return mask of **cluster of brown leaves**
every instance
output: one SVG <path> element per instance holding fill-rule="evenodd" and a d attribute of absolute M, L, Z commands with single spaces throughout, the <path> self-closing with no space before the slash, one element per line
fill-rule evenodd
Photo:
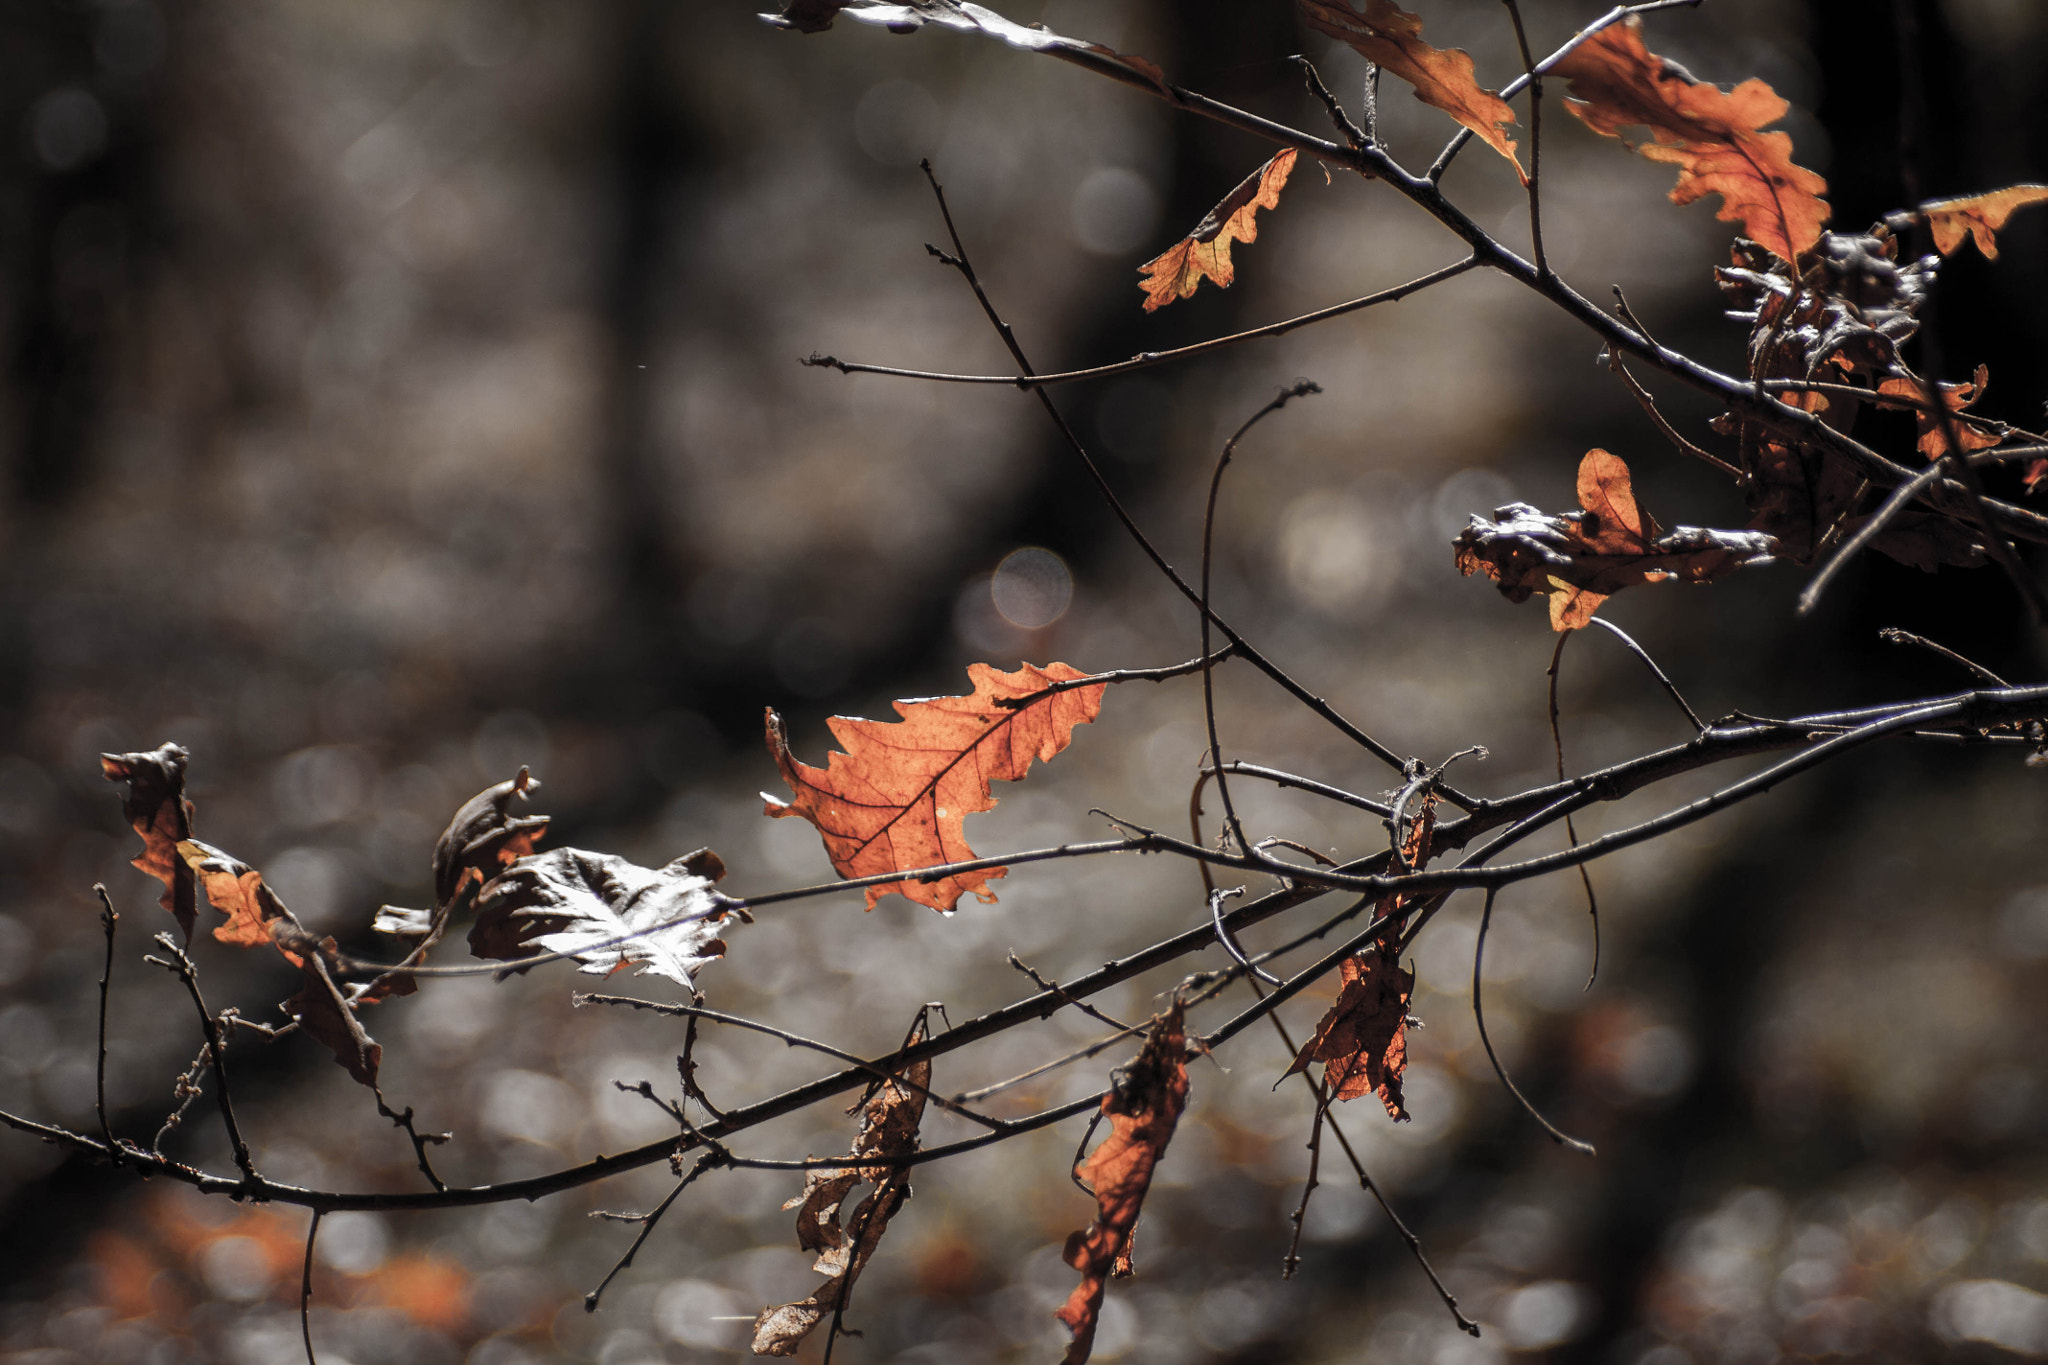
<path fill-rule="evenodd" d="M 1627 464 L 1604 450 L 1593 449 L 1582 460 L 1576 485 L 1582 511 L 1550 516 L 1523 502 L 1497 508 L 1491 522 L 1476 513 L 1454 542 L 1456 564 L 1462 574 L 1485 573 L 1511 601 L 1522 602 L 1537 592 L 1548 595 L 1551 624 L 1560 631 L 1584 627 L 1607 596 L 1635 584 L 1673 580 L 1705 584 L 1744 567 L 1770 562 L 1777 552 L 1775 540 L 1763 533 L 1679 527 L 1666 534 L 1636 503 Z"/>
<path fill-rule="evenodd" d="M 764 794 L 767 815 L 803 817 L 818 828 L 834 868 L 845 878 L 876 876 L 971 860 L 977 856 L 964 839 L 964 817 L 994 808 L 991 782 L 1021 780 L 1033 761 L 1049 760 L 1070 744 L 1074 727 L 1096 719 L 1106 683 L 1049 691 L 1055 685 L 1089 676 L 1063 663 L 1038 668 L 1027 664 L 1008 674 L 983 663 L 969 666 L 976 691 L 966 696 L 896 701 L 896 723 L 835 716 L 827 722 L 845 751 L 832 753 L 824 770 L 809 766 L 792 757 L 781 717 L 770 708 L 766 713 L 767 746 L 793 796 L 787 803 Z M 1007 870 L 991 867 L 928 881 L 913 876 L 867 888 L 867 907 L 894 891 L 947 914 L 970 891 L 987 904 L 997 900 L 987 883 Z"/>
<path fill-rule="evenodd" d="M 851 1300 L 854 1285 L 886 1232 L 889 1222 L 911 1193 L 908 1165 L 853 1164 L 845 1167 L 807 1170 L 803 1192 L 783 1206 L 798 1209 L 796 1232 L 800 1248 L 817 1255 L 813 1270 L 831 1277 L 804 1299 L 764 1309 L 756 1321 L 752 1347 L 756 1355 L 787 1356 L 795 1354 L 806 1337 L 828 1314 L 843 1315 Z M 925 1060 L 874 1086 L 860 1105 L 864 1120 L 849 1153 L 853 1159 L 896 1158 L 915 1154 L 931 1075 L 931 1063 Z M 863 1182 L 874 1187 L 843 1223 L 840 1213 L 848 1196 Z M 921 1010 L 903 1045 L 909 1047 L 927 1037 L 927 1018 Z"/>
<path fill-rule="evenodd" d="M 1076 1169 L 1075 1175 L 1094 1191 L 1098 1208 L 1092 1225 L 1069 1236 L 1064 1253 L 1066 1263 L 1081 1272 L 1081 1280 L 1057 1314 L 1073 1335 L 1063 1365 L 1083 1365 L 1090 1357 L 1108 1280 L 1134 1274 L 1132 1238 L 1155 1170 L 1172 1137 L 1188 1096 L 1187 1053 L 1182 1006 L 1177 1002 L 1154 1026 L 1139 1057 L 1117 1073 L 1112 1089 L 1103 1098 L 1099 1115 L 1108 1119 L 1112 1131 Z"/>
<path fill-rule="evenodd" d="M 438 901 L 432 910 L 384 906 L 369 926 L 412 945 L 405 961 L 363 983 L 344 987 L 348 967 L 334 938 L 311 935 L 253 865 L 191 837 L 194 809 L 183 793 L 188 753 L 175 743 L 149 752 L 102 756 L 103 775 L 128 784 L 123 813 L 145 842 L 133 865 L 166 883 L 162 903 L 177 919 L 188 942 L 196 922 L 196 887 L 223 918 L 212 930 L 216 941 L 239 947 L 273 946 L 302 973 L 301 987 L 282 1007 L 304 1032 L 325 1044 L 354 1079 L 376 1091 L 382 1050 L 360 1022 L 361 1007 L 417 989 L 413 972 L 473 887 L 480 910 L 469 940 L 477 957 L 515 961 L 550 951 L 575 959 L 585 972 L 609 973 L 632 963 L 690 988 L 693 972 L 725 951 L 712 929 L 736 909 L 709 886 L 724 873 L 715 854 L 702 850 L 656 871 L 574 848 L 534 854 L 549 817 L 515 815 L 510 807 L 539 785 L 526 772 L 483 791 L 462 806 L 436 844 L 432 868 Z"/>

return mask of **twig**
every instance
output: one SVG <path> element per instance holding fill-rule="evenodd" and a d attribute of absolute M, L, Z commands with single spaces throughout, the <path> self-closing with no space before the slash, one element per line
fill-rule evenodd
<path fill-rule="evenodd" d="M 105 936 L 106 949 L 102 976 L 99 983 L 96 1083 L 96 1110 L 101 1132 L 112 1162 L 116 1166 L 121 1165 L 120 1146 L 111 1130 L 106 1104 L 107 1019 L 109 990 L 114 954 L 116 927 L 119 917 L 104 886 L 95 882 L 93 889 L 103 905 L 101 920 Z"/>
<path fill-rule="evenodd" d="M 1223 768 L 1230 773 L 1267 781 L 1283 788 L 1296 789 L 1371 813 L 1385 819 L 1391 817 L 1392 807 L 1385 802 L 1375 801 L 1327 784 L 1272 768 L 1234 759 Z M 1205 768 L 1201 774 L 1205 777 L 1214 775 Z"/>
<path fill-rule="evenodd" d="M 713 1120 L 722 1120 L 726 1117 L 711 1101 L 696 1078 L 696 1065 L 694 1061 L 694 1048 L 697 1041 L 699 1020 L 692 1015 L 687 1022 L 683 1049 L 676 1057 L 677 1070 L 685 1101 L 694 1100 Z M 700 993 L 696 998 L 701 1002 L 702 997 Z"/>
<path fill-rule="evenodd" d="M 1475 947 L 1472 994 L 1473 1007 L 1479 1035 L 1490 1062 L 1502 1084 L 1530 1116 L 1560 1145 L 1589 1156 L 1598 1155 L 1591 1144 L 1565 1134 L 1540 1113 L 1517 1087 L 1500 1062 L 1490 1039 L 1483 1015 L 1483 954 L 1497 890 L 1489 887 L 1482 913 L 1482 920 Z"/>
<path fill-rule="evenodd" d="M 379 1088 L 373 1090 L 379 1115 L 387 1119 L 406 1133 L 414 1150 L 418 1168 L 436 1191 L 445 1191 L 447 1187 L 434 1170 L 428 1158 L 426 1149 L 428 1145 L 441 1145 L 451 1141 L 452 1133 L 419 1133 L 414 1124 L 414 1109 L 409 1105 L 402 1113 L 396 1112 L 388 1105 Z"/>
<path fill-rule="evenodd" d="M 1077 381 L 1106 378 L 1205 354 L 1247 341 L 1276 336 L 1381 304 L 1398 301 L 1475 268 L 1481 261 L 1470 257 L 1391 288 L 1274 323 L 1164 351 L 1142 352 L 1127 360 L 1078 370 L 1042 374 L 980 375 L 927 371 L 846 361 L 816 353 L 800 362 L 807 366 L 833 369 L 846 374 L 870 374 L 943 383 L 997 385 L 1033 390 Z"/>
<path fill-rule="evenodd" d="M 956 1102 L 977 1102 L 1076 1062 L 1091 1058 L 1133 1035 L 1143 1033 L 1148 1026 L 1121 1025 L 1116 1033 L 1076 1050 L 1006 1079 L 974 1090 L 957 1094 L 953 1097 Z"/>
<path fill-rule="evenodd" d="M 1229 644 L 1211 654 L 1175 665 L 1144 669 L 1122 669 L 1059 681 L 1031 693 L 1013 698 L 996 697 L 993 704 L 1000 709 L 1013 711 L 1025 709 L 1047 698 L 1064 692 L 1102 684 L 1117 684 L 1133 681 L 1159 682 L 1186 676 L 1227 660 L 1238 652 L 1236 644 Z"/>
<path fill-rule="evenodd" d="M 688 1174 L 682 1178 L 654 1209 L 639 1217 L 641 1228 L 629 1247 L 595 1288 L 586 1295 L 583 1306 L 588 1314 L 597 1310 L 603 1293 L 615 1277 L 631 1265 L 638 1252 L 660 1220 L 684 1190 L 706 1171 L 726 1163 L 728 1158 L 716 1150 L 703 1155 Z"/>
<path fill-rule="evenodd" d="M 1567 643 L 1577 631 L 1560 632 L 1548 669 L 1548 720 L 1553 741 L 1557 776 L 1561 782 L 1566 775 L 1561 733 L 1558 687 L 1562 654 Z M 1602 939 L 1597 899 L 1587 866 L 1581 863 L 1578 870 L 1591 920 L 1593 947 L 1588 979 L 1583 989 L 1589 991 L 1596 982 L 1601 958 Z M 1579 842 L 1572 816 L 1568 812 L 1564 818 L 1568 847 L 1576 848 Z"/>
<path fill-rule="evenodd" d="M 1531 54 L 1517 0 L 1503 0 L 1511 17 L 1531 96 L 1530 169 L 1526 190 L 1528 198 L 1532 249 L 1539 277 L 1549 277 L 1552 273 L 1547 262 L 1542 232 L 1540 206 L 1540 162 L 1543 84 Z"/>
<path fill-rule="evenodd" d="M 1241 886 L 1234 888 L 1219 888 L 1210 892 L 1208 899 L 1212 925 L 1217 941 L 1244 970 L 1255 978 L 1279 986 L 1279 980 L 1252 963 L 1233 939 L 1223 917 L 1221 907 L 1224 900 L 1243 896 L 1245 888 Z"/>
<path fill-rule="evenodd" d="M 1653 397 L 1625 367 L 1619 349 L 1610 349 L 1609 354 L 1609 367 L 1624 383 L 1662 435 L 1681 451 L 1705 462 L 1743 484 L 1747 476 L 1738 467 L 1697 445 L 1675 429 L 1662 414 Z M 1628 313 L 1625 300 L 1621 306 L 1631 325 L 1642 331 L 1641 325 Z M 1618 287 L 1615 291 L 1618 299 L 1622 296 Z"/>
<path fill-rule="evenodd" d="M 1282 1263 L 1282 1279 L 1293 1279 L 1300 1263 L 1299 1249 L 1311 1196 L 1318 1185 L 1322 1132 L 1328 1105 L 1327 1099 L 1319 1094 L 1313 1113 L 1311 1133 L 1307 1146 L 1311 1158 L 1299 1201 L 1289 1220 L 1292 1225 L 1290 1242 Z"/>
<path fill-rule="evenodd" d="M 1085 1014 L 1127 1034 L 1139 1030 L 1070 995 L 1061 988 L 1057 982 L 1047 979 L 1018 957 L 1014 951 L 1009 951 L 1007 958 L 1009 965 L 1024 974 L 1042 989 L 1059 997 L 1068 1004 Z"/>
<path fill-rule="evenodd" d="M 1461 1330 L 1475 1337 L 1480 1335 L 1479 1326 L 1465 1315 L 1428 1260 L 1419 1238 L 1412 1232 L 1367 1171 L 1333 1113 L 1324 1087 L 1304 1069 L 1298 1073 L 1316 1101 L 1318 1111 L 1337 1140 L 1364 1191 L 1373 1197 Z M 1291 1059 L 1300 1054 L 1278 1012 L 1267 1015 Z M 1260 993 L 1256 983 L 1251 983 L 1255 995 Z"/>
<path fill-rule="evenodd" d="M 1618 626 L 1604 617 L 1594 616 L 1592 620 L 1622 642 L 1644 665 L 1698 733 L 1707 727 L 1669 678 L 1642 646 Z"/>
<path fill-rule="evenodd" d="M 662 1014 L 702 1019 L 774 1037 L 790 1047 L 812 1050 L 872 1071 L 878 1081 L 898 1085 L 919 1095 L 948 1112 L 996 1132 L 1005 1132 L 1009 1126 L 1005 1121 L 989 1118 L 950 1100 L 900 1074 L 872 1068 L 857 1055 L 769 1024 L 696 1006 L 588 993 L 574 993 L 571 1003 L 578 1007 L 588 1004 L 623 1006 Z"/>
<path fill-rule="evenodd" d="M 323 1212 L 317 1208 L 312 1211 L 306 1242 L 302 1271 L 301 1299 L 299 1315 L 304 1349 L 308 1365 L 318 1365 L 310 1330 L 310 1305 L 312 1294 L 312 1271 L 315 1243 Z"/>
<path fill-rule="evenodd" d="M 183 1117 L 191 1102 L 203 1092 L 200 1076 L 210 1053 L 203 1041 L 193 1062 L 174 1079 L 173 1098 L 177 1103 L 173 1110 L 169 1112 L 152 1141 L 151 1150 L 156 1157 L 163 1159 L 161 1149 L 163 1141 L 181 1125 Z M 118 1153 L 109 1159 L 118 1160 Z"/>
<path fill-rule="evenodd" d="M 1324 107 L 1337 131 L 1354 150 L 1363 150 L 1372 139 L 1352 122 L 1341 105 L 1327 87 L 1313 65 L 1305 56 L 1297 54 L 1291 58 L 1302 73 L 1306 88 Z"/>
<path fill-rule="evenodd" d="M 160 933 L 155 936 L 155 942 L 170 955 L 170 960 L 147 955 L 144 960 L 169 969 L 183 981 L 199 1014 L 211 1070 L 215 1080 L 218 1103 L 237 1167 L 241 1170 L 245 1184 L 260 1181 L 253 1166 L 249 1149 L 239 1132 L 226 1075 L 220 1030 L 213 1016 L 207 1008 L 196 979 L 196 968 L 184 951 L 169 935 Z"/>
<path fill-rule="evenodd" d="M 1879 638 L 1889 643 L 1917 646 L 1928 650 L 1962 667 L 1983 681 L 2000 688 L 2008 688 L 2013 686 L 1997 674 L 1952 650 L 1924 637 L 1897 627 L 1887 627 L 1879 630 Z"/>
<path fill-rule="evenodd" d="M 1797 601 L 1796 612 L 1802 616 L 1811 612 L 1828 586 L 1844 567 L 1887 528 L 1896 515 L 1945 473 L 1945 462 L 1937 460 L 1911 479 L 1899 485 L 1879 508 L 1864 520 L 1856 532 L 1844 540 L 1803 591 Z M 1996 535 L 1987 535 L 1987 540 L 1997 539 Z"/>
<path fill-rule="evenodd" d="M 1213 555 L 1213 536 L 1222 478 L 1240 441 L 1263 418 L 1281 409 L 1291 400 L 1322 392 L 1319 385 L 1303 379 L 1281 392 L 1246 419 L 1223 445 L 1214 469 L 1204 516 L 1199 603 L 1203 705 L 1209 743 L 1209 761 L 1224 809 L 1226 832 L 1241 853 L 1249 848 L 1222 770 L 1210 656 L 1211 621 L 1214 617 L 1211 594 Z M 1230 948 L 1219 922 L 1219 935 Z M 1216 899 L 1212 890 L 1211 901 L 1213 911 Z"/>

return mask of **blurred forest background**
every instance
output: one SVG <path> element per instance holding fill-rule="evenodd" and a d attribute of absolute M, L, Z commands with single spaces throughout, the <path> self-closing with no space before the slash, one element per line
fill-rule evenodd
<path fill-rule="evenodd" d="M 1142 315 L 1134 268 L 1184 233 L 1270 149 L 1061 64 L 951 33 L 773 32 L 742 2 L 9 0 L 0 23 L 0 1107 L 91 1128 L 101 880 L 121 910 L 107 1079 L 117 1132 L 147 1142 L 199 1040 L 178 983 L 138 959 L 164 920 L 97 754 L 186 744 L 199 836 L 256 864 L 308 924 L 368 953 L 375 906 L 426 902 L 432 841 L 464 797 L 530 764 L 552 839 L 657 863 L 709 843 L 745 895 L 831 875 L 809 826 L 760 818 L 762 706 L 785 712 L 799 756 L 823 763 L 827 714 L 886 714 L 889 698 L 964 691 L 966 662 L 1165 665 L 1195 653 L 1196 621 L 1124 540 L 1026 395 L 800 369 L 804 354 L 996 373 L 1010 365 L 957 278 L 924 255 L 942 230 L 916 160 L 931 156 L 988 285 L 1041 369 L 1117 360 L 1347 299 L 1458 259 L 1457 244 L 1386 189 L 1301 165 L 1228 290 Z M 1596 866 L 1605 948 L 1596 986 L 1583 895 L 1567 876 L 1504 897 L 1487 958 L 1493 1033 L 1526 1089 L 1600 1158 L 1558 1150 L 1500 1092 L 1466 1001 L 1478 904 L 1460 898 L 1421 941 L 1407 1126 L 1363 1102 L 1340 1117 L 1485 1337 L 1459 1335 L 1379 1212 L 1326 1157 L 1297 1279 L 1279 1279 L 1310 1106 L 1271 1033 L 1251 1033 L 1204 1064 L 1139 1235 L 1139 1277 L 1111 1287 L 1099 1360 L 1333 1362 L 1975 1360 L 2048 1352 L 2048 880 L 2044 778 L 2001 752 L 1865 749 L 1717 820 Z M 1195 564 L 1206 475 L 1223 434 L 1297 376 L 1326 390 L 1262 425 L 1240 453 L 1219 525 L 1219 606 L 1287 667 L 1403 754 L 1489 746 L 1462 783 L 1503 794 L 1547 776 L 1545 615 L 1455 575 L 1448 541 L 1469 515 L 1517 497 L 1562 510 L 1588 445 L 1622 453 L 1662 520 L 1740 526 L 1735 490 L 1664 444 L 1579 331 L 1537 299 L 1480 272 L 1396 306 L 1057 396 L 1171 558 Z M 646 1207 L 671 1183 L 660 1169 L 524 1206 L 324 1224 L 312 1329 L 326 1362 L 712 1361 L 743 1351 L 750 1314 L 818 1284 L 792 1235 L 789 1173 L 716 1172 L 690 1190 L 595 1316 L 580 1303 L 631 1235 L 588 1211 Z M 1650 20 L 1649 45 L 1721 84 L 1759 75 L 1791 100 L 1796 159 L 1825 173 L 1841 230 L 1915 201 L 2048 176 L 2048 8 L 2028 0 L 1717 0 Z M 0 1133 L 0 1350 L 23 1363 L 294 1360 L 303 1212 L 207 1202 Z M 713 1004 L 872 1054 L 933 999 L 962 1019 L 1027 990 L 1005 950 L 1061 978 L 1189 925 L 1205 911 L 1192 866 L 1132 859 L 1024 867 L 949 920 L 895 897 L 865 916 L 857 893 L 774 907 L 699 979 Z M 572 1010 L 559 966 L 508 982 L 448 980 L 369 1012 L 390 1096 L 456 1137 L 436 1161 L 458 1183 L 529 1174 L 661 1136 L 667 1120 L 612 1079 L 672 1084 L 677 1022 Z M 1786 566 L 1700 590 L 1644 589 L 1609 604 L 1705 714 L 1798 712 L 1956 689 L 1966 678 L 1875 633 L 1906 626 L 2020 681 L 2043 677 L 2041 638 L 1996 570 L 1930 576 L 1868 558 L 1807 621 Z M 1048 1360 L 1063 1347 L 1061 1242 L 1092 1210 L 1065 1175 L 1078 1122 L 926 1170 L 857 1294 L 842 1361 Z M 1616 284 L 1661 341 L 1732 369 L 1745 341 L 1711 281 L 1730 227 L 1663 201 L 1671 179 L 1552 107 L 1542 159 L 1550 261 L 1597 302 Z M 1012 0 L 1005 14 L 1153 58 L 1185 85 L 1322 132 L 1286 54 L 1306 51 L 1354 107 L 1363 67 L 1272 0 Z M 1098 724 L 968 831 L 983 852 L 1100 835 L 1091 805 L 1176 830 L 1203 746 L 1198 683 L 1115 689 Z M 417 1188 L 410 1149 L 316 1044 L 235 1045 L 241 1117 L 267 1175 L 332 1188 Z M 1938 323 L 1952 370 L 1991 365 L 1986 413 L 2033 425 L 2048 394 L 2048 213 L 1944 264 Z M 1683 720 L 1598 631 L 1564 656 L 1566 754 L 1581 769 L 1685 738 Z M 1226 749 L 1371 794 L 1392 778 L 1248 670 L 1221 672 Z M 821 1072 L 771 1039 L 711 1032 L 697 1053 L 710 1094 L 735 1105 Z M 1353 856 L 1384 844 L 1377 821 L 1289 793 L 1244 791 L 1251 826 Z M 1066 1016 L 939 1062 L 942 1092 L 998 1080 L 1096 1035 Z M 195 942 L 209 1001 L 266 1020 L 297 979 L 278 958 Z M 1495 86 L 1520 69 L 1500 5 L 1432 2 L 1427 36 L 1467 47 Z M 1446 178 L 1451 196 L 1520 250 L 1527 218 L 1512 176 L 1481 148 Z M 746 1136 L 757 1156 L 844 1152 L 853 1125 L 830 1106 Z M 1393 151 L 1419 168 L 1452 129 L 1390 80 L 1382 104 Z M 1099 1089 L 1119 1051 L 1002 1098 L 1015 1114 Z M 1600 11 L 1591 0 L 1527 0 L 1539 52 Z M 1720 784 L 1701 774 L 1580 822 L 1596 833 Z M 168 1150 L 227 1170 L 216 1117 L 202 1100 Z M 1097 1001 L 1141 1018 L 1187 963 Z M 1700 440 L 1709 406 L 1667 387 L 1663 407 Z M 1902 89 L 1920 81 L 1930 120 L 1901 129 Z M 1299 1038 L 1329 993 L 1289 1013 Z M 927 1142 L 968 1131 L 934 1112 Z"/>

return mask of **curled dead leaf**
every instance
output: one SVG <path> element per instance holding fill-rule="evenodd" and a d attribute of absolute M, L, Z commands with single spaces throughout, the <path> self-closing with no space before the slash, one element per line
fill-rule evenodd
<path fill-rule="evenodd" d="M 204 888 L 210 905 L 224 916 L 226 921 L 214 927 L 213 936 L 220 942 L 246 947 L 275 943 L 290 961 L 299 962 L 298 940 L 305 937 L 305 931 L 282 900 L 268 887 L 259 871 L 219 849 L 199 841 L 187 839 L 176 846 L 176 852 Z"/>
<path fill-rule="evenodd" d="M 1370 1093 L 1378 1096 L 1395 1122 L 1409 1119 L 1401 1090 L 1406 1061 L 1405 1034 L 1414 984 L 1414 973 L 1403 969 L 1389 946 L 1376 946 L 1345 960 L 1340 967 L 1343 982 L 1340 994 L 1284 1075 L 1293 1075 L 1317 1060 L 1324 1064 L 1324 1083 L 1335 1100 L 1350 1100 Z"/>
<path fill-rule="evenodd" d="M 799 1209 L 795 1227 L 800 1248 L 817 1254 L 813 1270 L 832 1277 L 804 1299 L 764 1309 L 756 1321 L 752 1350 L 756 1355 L 785 1356 L 794 1355 L 807 1335 L 831 1314 L 845 1310 L 856 1281 L 881 1240 L 889 1222 L 910 1193 L 908 1166 L 851 1165 L 839 1168 L 816 1168 L 806 1171 L 804 1191 L 782 1207 Z M 850 1153 L 852 1158 L 899 1157 L 915 1153 L 932 1070 L 929 1060 L 907 1067 L 902 1082 L 893 1078 L 878 1084 L 862 1105 L 863 1121 Z M 863 1182 L 875 1187 L 842 1223 L 841 1213 L 845 1200 Z M 926 1018 L 922 1010 L 905 1039 L 906 1048 L 928 1037 Z"/>
<path fill-rule="evenodd" d="M 466 801 L 438 839 L 433 858 L 437 905 L 446 908 L 469 881 L 485 882 L 516 860 L 534 852 L 551 819 L 544 815 L 516 816 L 510 812 L 514 802 L 525 802 L 541 784 L 523 766 L 514 778 L 493 785 Z"/>
<path fill-rule="evenodd" d="M 1112 1130 L 1075 1172 L 1094 1192 L 1099 1210 L 1092 1225 L 1069 1236 L 1064 1252 L 1066 1263 L 1081 1272 L 1081 1280 L 1057 1314 L 1073 1335 L 1063 1365 L 1084 1365 L 1091 1354 L 1108 1279 L 1133 1274 L 1132 1239 L 1157 1163 L 1162 1159 L 1185 1106 L 1188 1091 L 1187 1054 L 1182 1007 L 1178 1002 L 1156 1023 L 1137 1059 L 1118 1072 L 1113 1089 L 1103 1097 L 1101 1110 Z"/>
<path fill-rule="evenodd" d="M 1550 516 L 1527 504 L 1515 503 L 1496 509 L 1493 522 L 1476 514 L 1454 541 L 1457 568 L 1465 575 L 1483 571 L 1511 601 L 1520 602 L 1539 592 L 1548 595 L 1552 627 L 1560 631 L 1584 627 L 1605 598 L 1631 585 L 1675 579 L 1693 583 L 1707 583 L 1742 568 L 1770 562 L 1778 554 L 1775 540 L 1766 533 L 1679 527 L 1667 534 L 1636 505 L 1626 464 L 1604 450 L 1594 449 L 1583 458 L 1577 479 L 1581 512 Z"/>
<path fill-rule="evenodd" d="M 182 746 L 167 742 L 152 752 L 101 755 L 102 776 L 111 781 L 126 781 L 129 790 L 123 801 L 123 815 L 143 840 L 145 849 L 131 860 L 131 865 L 165 884 L 159 904 L 177 920 L 188 944 L 197 918 L 194 875 L 176 850 L 180 841 L 191 838 L 193 807 L 184 796 L 184 776 L 190 756 Z"/>
<path fill-rule="evenodd" d="M 376 1090 L 382 1049 L 363 1029 L 353 1004 L 343 997 L 331 975 L 329 963 L 336 953 L 335 939 L 328 937 L 315 944 L 307 943 L 299 960 L 303 976 L 301 989 L 281 1006 L 306 1032 L 329 1048 L 338 1064 L 363 1086 Z"/>
<path fill-rule="evenodd" d="M 1937 250 L 1944 256 L 1951 254 L 1959 247 L 1965 236 L 1972 238 L 1986 259 L 1995 260 L 1998 255 L 1996 234 L 2018 208 L 2048 201 L 2048 185 L 2021 184 L 1971 197 L 1923 203 L 1918 211 L 1928 224 Z"/>
<path fill-rule="evenodd" d="M 1187 237 L 1141 267 L 1141 288 L 1146 295 L 1143 311 L 1153 312 L 1177 300 L 1191 296 L 1205 277 L 1219 288 L 1228 288 L 1235 279 L 1230 247 L 1234 241 L 1249 243 L 1257 238 L 1256 211 L 1275 207 L 1298 154 L 1290 148 L 1276 154 L 1214 207 Z"/>

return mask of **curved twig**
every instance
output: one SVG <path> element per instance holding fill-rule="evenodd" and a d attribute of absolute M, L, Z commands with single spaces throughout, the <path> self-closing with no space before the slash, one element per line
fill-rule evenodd
<path fill-rule="evenodd" d="M 1484 1020 L 1482 981 L 1483 956 L 1497 889 L 1488 888 L 1481 923 L 1475 947 L 1472 992 L 1473 1007 L 1479 1035 L 1490 1062 L 1502 1084 L 1530 1116 L 1560 1145 L 1589 1156 L 1598 1155 L 1593 1145 L 1565 1134 L 1539 1112 L 1514 1083 L 1500 1062 L 1493 1046 Z"/>

